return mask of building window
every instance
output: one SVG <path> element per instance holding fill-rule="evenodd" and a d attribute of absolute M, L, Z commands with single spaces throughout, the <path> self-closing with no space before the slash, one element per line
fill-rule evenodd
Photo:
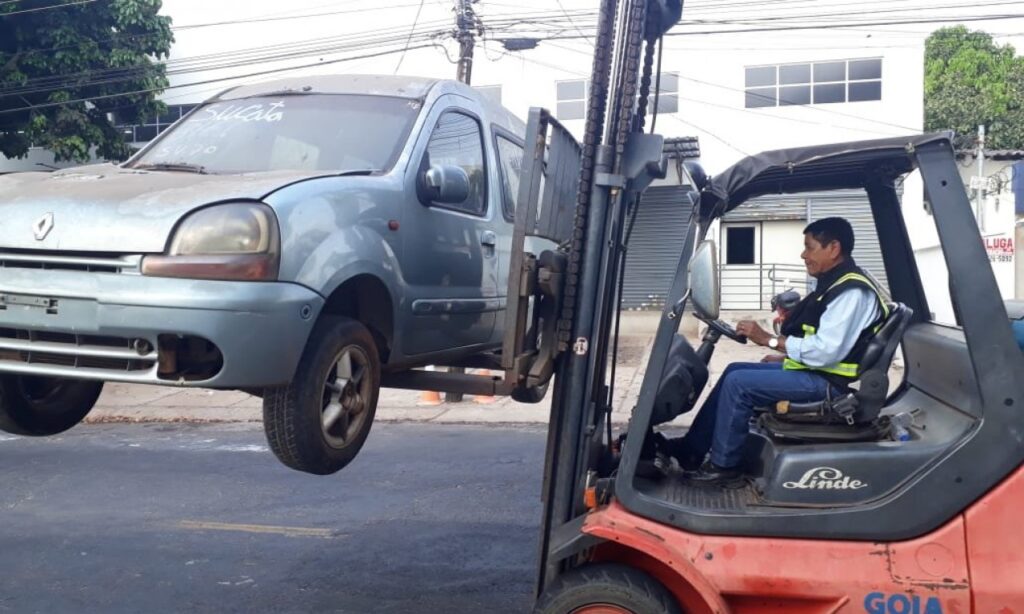
<path fill-rule="evenodd" d="M 584 119 L 586 110 L 587 96 L 589 92 L 589 84 L 586 80 L 556 81 L 556 117 L 561 120 Z M 675 71 L 668 73 L 661 73 L 660 92 L 658 99 L 658 113 L 677 113 L 679 106 L 679 76 Z M 654 103 L 654 89 L 655 83 L 652 79 L 649 103 L 652 110 Z"/>
<path fill-rule="evenodd" d="M 140 124 L 132 124 L 120 121 L 115 112 L 114 122 L 117 127 L 124 135 L 126 141 L 133 143 L 143 143 L 151 140 L 168 128 L 198 105 L 194 104 L 184 105 L 167 105 L 167 111 L 162 115 L 153 119 L 145 120 Z"/>
<path fill-rule="evenodd" d="M 678 73 L 661 73 L 660 84 L 660 92 L 658 96 L 657 112 L 660 114 L 667 113 L 677 113 L 679 108 L 678 104 L 679 82 Z M 654 94 L 653 89 L 654 83 L 652 83 L 652 91 L 650 95 L 650 103 L 653 107 L 654 101 Z"/>
<path fill-rule="evenodd" d="M 871 101 L 881 100 L 882 59 L 856 59 L 824 62 L 747 67 L 745 73 L 745 108 L 751 108 Z"/>
<path fill-rule="evenodd" d="M 474 86 L 475 91 L 476 90 L 486 98 L 497 104 L 502 104 L 502 87 L 499 85 L 494 85 L 492 86 Z"/>
<path fill-rule="evenodd" d="M 755 227 L 751 226 L 742 226 L 738 227 L 727 227 L 725 244 L 726 248 L 726 265 L 747 265 L 755 263 Z"/>
<path fill-rule="evenodd" d="M 573 80 L 556 82 L 556 115 L 558 119 L 563 120 L 585 119 L 588 84 L 585 80 Z"/>

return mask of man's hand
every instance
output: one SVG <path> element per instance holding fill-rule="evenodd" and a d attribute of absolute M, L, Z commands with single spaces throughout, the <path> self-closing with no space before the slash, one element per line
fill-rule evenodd
<path fill-rule="evenodd" d="M 779 354 L 771 354 L 763 356 L 760 362 L 765 363 L 784 363 L 786 356 Z"/>
<path fill-rule="evenodd" d="M 746 336 L 749 340 L 758 345 L 766 346 L 769 340 L 772 336 L 758 324 L 751 320 L 743 320 L 737 323 L 736 329 L 739 334 Z"/>

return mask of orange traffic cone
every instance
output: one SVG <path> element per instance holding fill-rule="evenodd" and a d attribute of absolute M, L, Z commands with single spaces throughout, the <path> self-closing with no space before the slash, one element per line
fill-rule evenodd
<path fill-rule="evenodd" d="M 439 392 L 426 390 L 421 392 L 419 401 L 416 404 L 420 406 L 436 406 L 442 404 L 443 401 Z M 428 371 L 433 371 L 434 369 L 433 365 L 429 365 L 424 369 Z"/>
<path fill-rule="evenodd" d="M 472 398 L 474 402 L 480 404 L 490 404 L 496 402 L 497 398 L 492 395 L 476 395 Z M 475 374 L 490 377 L 493 375 L 489 369 L 479 369 L 474 371 Z"/>

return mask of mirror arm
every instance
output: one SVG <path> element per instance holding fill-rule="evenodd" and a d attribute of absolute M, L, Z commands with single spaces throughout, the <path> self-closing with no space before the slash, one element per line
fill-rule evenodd
<path fill-rule="evenodd" d="M 683 296 L 674 304 L 667 315 L 668 319 L 674 320 L 681 315 L 690 296 L 691 290 L 687 289 Z"/>

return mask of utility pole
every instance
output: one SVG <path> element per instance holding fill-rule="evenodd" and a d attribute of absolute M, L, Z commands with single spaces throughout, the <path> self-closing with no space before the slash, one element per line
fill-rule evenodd
<path fill-rule="evenodd" d="M 457 66 L 457 79 L 467 85 L 471 83 L 473 57 L 475 42 L 474 32 L 477 28 L 477 19 L 473 10 L 472 4 L 474 0 L 456 0 L 456 39 L 459 43 L 460 48 Z"/>

